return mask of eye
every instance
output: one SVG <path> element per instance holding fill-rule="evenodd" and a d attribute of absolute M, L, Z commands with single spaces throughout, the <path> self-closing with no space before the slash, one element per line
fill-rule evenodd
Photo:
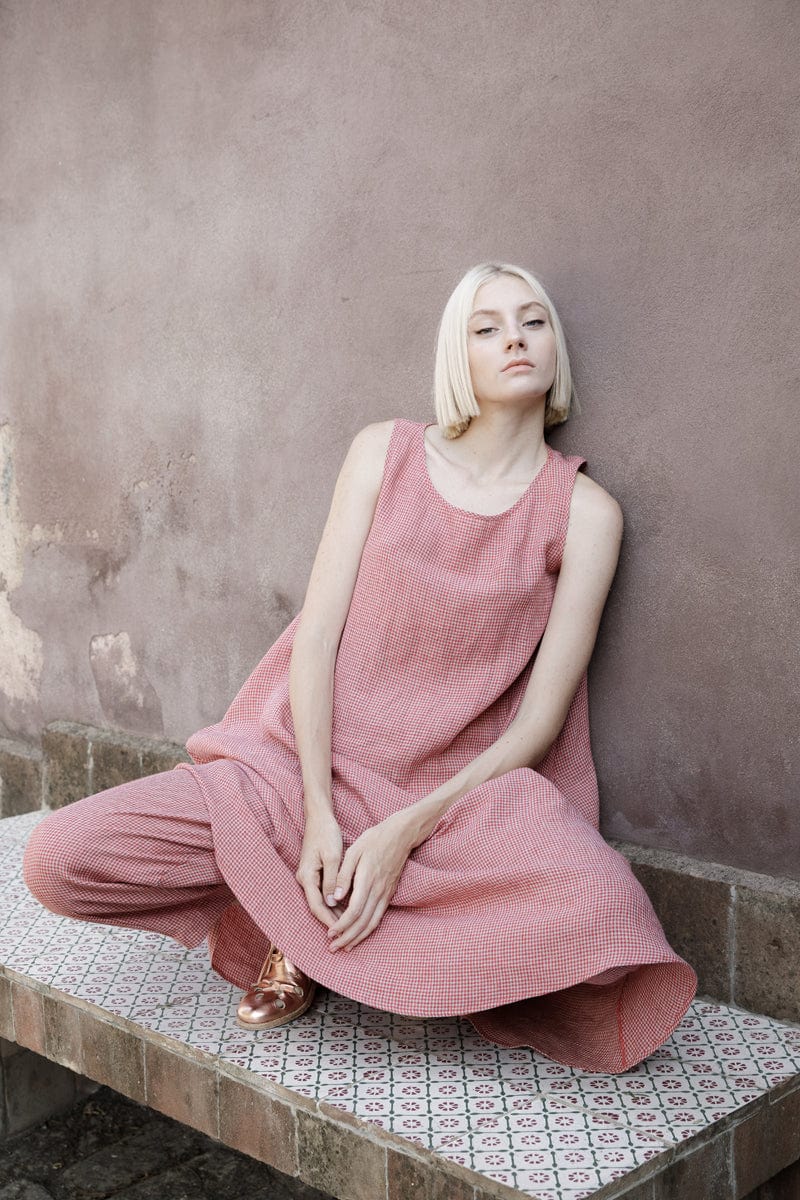
<path fill-rule="evenodd" d="M 542 318 L 536 318 L 534 319 L 530 319 L 524 323 L 527 325 L 539 325 L 544 326 L 545 322 Z"/>
<path fill-rule="evenodd" d="M 481 335 L 487 333 L 493 332 L 494 327 L 483 327 L 473 330 L 477 335 Z"/>

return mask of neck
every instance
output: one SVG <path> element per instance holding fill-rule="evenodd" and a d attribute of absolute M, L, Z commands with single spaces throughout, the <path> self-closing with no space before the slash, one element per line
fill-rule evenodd
<path fill-rule="evenodd" d="M 524 412 L 482 404 L 480 415 L 473 419 L 465 432 L 450 445 L 460 451 L 476 475 L 489 480 L 518 474 L 524 477 L 532 476 L 542 464 L 547 454 L 544 436 L 544 402 L 535 409 Z"/>

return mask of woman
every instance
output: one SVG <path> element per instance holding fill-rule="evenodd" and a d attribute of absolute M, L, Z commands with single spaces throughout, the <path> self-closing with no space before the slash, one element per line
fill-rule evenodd
<path fill-rule="evenodd" d="M 371 425 L 357 435 L 342 467 L 301 612 L 264 656 L 220 723 L 195 734 L 186 745 L 194 763 L 101 793 L 53 814 L 36 828 L 25 858 L 30 889 L 55 912 L 170 934 L 192 947 L 208 936 L 214 968 L 247 992 L 238 1009 L 239 1022 L 255 1028 L 279 1025 L 307 1010 L 317 981 L 360 1002 L 416 1017 L 466 1015 L 484 1036 L 505 1046 L 529 1045 L 560 1061 L 592 1070 L 623 1071 L 660 1046 L 681 1018 L 695 992 L 695 973 L 674 954 L 629 867 L 597 833 L 597 786 L 589 741 L 586 670 L 618 556 L 623 522 L 617 502 L 580 470 L 586 460 L 560 454 L 545 443 L 544 430 L 567 419 L 573 387 L 558 315 L 538 280 L 517 266 L 486 264 L 468 272 L 450 297 L 441 322 L 435 373 L 436 425 L 400 420 Z"/>

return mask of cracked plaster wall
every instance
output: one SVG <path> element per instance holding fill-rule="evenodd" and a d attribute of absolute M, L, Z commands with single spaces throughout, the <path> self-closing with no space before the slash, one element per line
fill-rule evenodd
<path fill-rule="evenodd" d="M 787 2 L 619 3 L 396 4 L 121 0 L 60 5 L 11 0 L 0 8 L 0 101 L 6 127 L 0 188 L 0 413 L 4 482 L 0 552 L 0 732 L 35 740 L 44 721 L 70 719 L 178 738 L 219 717 L 249 671 L 299 607 L 337 469 L 353 432 L 367 421 L 397 415 L 427 419 L 434 330 L 448 290 L 468 264 L 497 254 L 539 271 L 557 302 L 571 342 L 584 412 L 550 438 L 562 450 L 587 454 L 592 474 L 622 501 L 627 540 L 591 675 L 593 726 L 606 833 L 768 871 L 798 874 L 797 736 L 798 188 L 798 6 Z"/>

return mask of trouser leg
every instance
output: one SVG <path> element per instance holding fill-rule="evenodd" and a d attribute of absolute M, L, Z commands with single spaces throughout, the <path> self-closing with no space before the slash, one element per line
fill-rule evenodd
<path fill-rule="evenodd" d="M 212 930 L 234 899 L 216 864 L 209 821 L 201 790 L 190 770 L 176 769 L 127 783 L 86 798 L 48 815 L 33 831 L 25 855 L 23 868 L 26 885 L 42 904 L 57 913 L 90 921 L 150 930 L 174 937 L 189 947 L 199 944 Z"/>

